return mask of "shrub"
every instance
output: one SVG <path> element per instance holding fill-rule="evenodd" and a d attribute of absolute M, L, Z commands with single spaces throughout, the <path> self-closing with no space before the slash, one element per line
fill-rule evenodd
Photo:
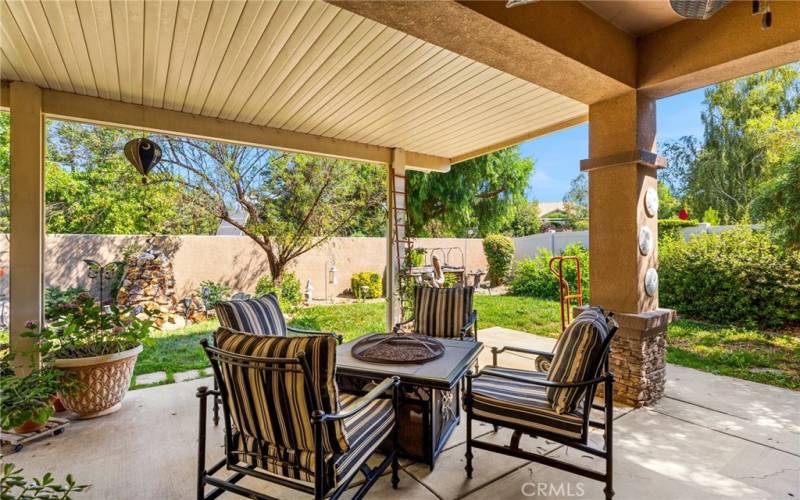
<path fill-rule="evenodd" d="M 511 293 L 515 295 L 524 295 L 547 299 L 559 300 L 559 284 L 557 278 L 549 271 L 549 262 L 552 256 L 547 250 L 541 249 L 535 258 L 522 260 L 517 264 L 510 288 Z M 562 253 L 563 256 L 572 255 L 577 256 L 581 264 L 581 269 L 583 289 L 582 293 L 584 301 L 588 301 L 589 295 L 589 252 L 579 243 L 574 243 L 566 247 Z M 577 272 L 574 264 L 569 262 L 564 264 L 564 276 L 573 294 L 577 289 Z"/>
<path fill-rule="evenodd" d="M 444 273 L 444 281 L 442 285 L 443 288 L 451 288 L 455 286 L 459 281 L 458 275 L 455 273 Z"/>
<path fill-rule="evenodd" d="M 354 274 L 351 278 L 351 290 L 354 296 L 358 299 L 366 299 L 377 298 L 382 295 L 382 279 L 379 273 L 366 271 Z M 366 290 L 362 289 L 362 286 L 367 286 Z"/>
<path fill-rule="evenodd" d="M 279 299 L 282 308 L 289 309 L 296 307 L 301 303 L 302 299 L 301 285 L 299 280 L 293 272 L 284 273 L 279 283 L 276 283 L 271 276 L 262 276 L 257 283 L 255 291 L 256 296 L 260 297 L 274 292 Z"/>
<path fill-rule="evenodd" d="M 696 235 L 687 242 L 680 240 L 666 241 L 660 248 L 660 302 L 663 306 L 677 309 L 682 314 L 719 323 L 736 323 L 753 326 L 778 327 L 800 321 L 800 253 L 785 251 L 770 241 L 768 235 L 743 227 L 721 233 Z"/>
<path fill-rule="evenodd" d="M 710 207 L 705 210 L 702 219 L 703 222 L 711 224 L 713 226 L 718 226 L 720 223 L 719 213 L 713 208 Z"/>
<path fill-rule="evenodd" d="M 514 243 L 512 239 L 506 236 L 500 235 L 490 235 L 483 239 L 483 245 L 489 267 L 487 277 L 493 287 L 504 283 L 509 275 L 514 255 Z"/>
<path fill-rule="evenodd" d="M 677 218 L 671 218 L 667 219 L 658 219 L 658 228 L 659 242 L 669 239 L 679 239 L 680 230 L 687 227 L 694 227 L 698 225 L 698 221 L 693 219 L 688 220 L 684 220 Z"/>
<path fill-rule="evenodd" d="M 200 283 L 197 293 L 202 298 L 207 309 L 212 309 L 217 303 L 229 299 L 231 288 L 224 283 L 207 280 Z"/>

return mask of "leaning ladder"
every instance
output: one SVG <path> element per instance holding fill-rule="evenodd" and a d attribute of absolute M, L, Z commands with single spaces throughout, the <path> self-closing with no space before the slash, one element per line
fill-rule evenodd
<path fill-rule="evenodd" d="M 413 240 L 407 235 L 408 209 L 407 201 L 406 176 L 396 173 L 394 167 L 390 167 L 391 212 L 392 234 L 394 240 L 397 276 L 399 283 L 399 294 L 400 316 L 403 320 L 411 307 L 411 298 L 407 290 L 412 283 L 408 283 L 412 278 L 409 272 L 407 258 L 413 246 Z"/>

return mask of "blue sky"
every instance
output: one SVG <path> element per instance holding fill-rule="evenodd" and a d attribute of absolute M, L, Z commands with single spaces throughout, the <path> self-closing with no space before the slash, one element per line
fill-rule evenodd
<path fill-rule="evenodd" d="M 529 141 L 521 145 L 522 156 L 535 158 L 535 171 L 530 180 L 528 191 L 529 198 L 545 202 L 561 200 L 569 188 L 569 181 L 579 174 L 579 161 L 588 157 L 588 124 L 584 124 Z M 703 129 L 700 117 L 702 106 L 704 88 L 662 99 L 657 102 L 657 140 L 660 145 L 668 140 L 676 139 L 684 135 L 702 135 Z"/>

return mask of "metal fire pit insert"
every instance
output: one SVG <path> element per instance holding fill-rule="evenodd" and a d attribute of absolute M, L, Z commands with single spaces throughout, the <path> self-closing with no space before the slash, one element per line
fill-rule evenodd
<path fill-rule="evenodd" d="M 362 361 L 374 363 L 393 364 L 422 364 L 442 357 L 445 352 L 445 346 L 439 341 L 433 338 L 416 334 L 373 334 L 363 338 L 355 343 L 351 350 L 352 356 Z"/>

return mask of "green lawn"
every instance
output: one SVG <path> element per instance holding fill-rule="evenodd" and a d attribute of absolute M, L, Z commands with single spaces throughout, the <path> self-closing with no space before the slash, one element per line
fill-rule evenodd
<path fill-rule="evenodd" d="M 668 351 L 667 358 L 669 362 L 718 374 L 727 375 L 787 388 L 800 389 L 800 336 L 795 332 L 773 332 L 715 325 L 682 319 L 670 325 L 668 336 Z M 475 299 L 480 328 L 499 326 L 551 337 L 558 336 L 560 329 L 560 310 L 557 302 L 524 297 L 478 295 Z M 207 362 L 199 346 L 199 341 L 209 336 L 216 326 L 216 322 L 206 322 L 181 330 L 160 333 L 155 336 L 153 346 L 146 346 L 136 366 L 135 373 L 140 374 L 158 371 L 167 372 L 169 382 L 175 372 L 207 367 Z M 294 326 L 316 330 L 335 331 L 350 340 L 369 332 L 384 331 L 384 306 L 381 302 L 309 307 L 296 313 L 290 323 Z"/>

